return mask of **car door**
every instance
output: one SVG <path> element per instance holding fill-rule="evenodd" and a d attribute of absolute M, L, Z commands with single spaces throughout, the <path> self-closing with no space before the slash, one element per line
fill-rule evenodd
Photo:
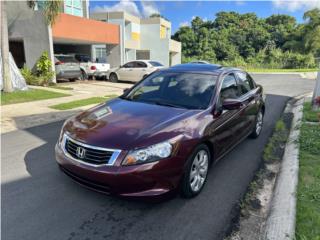
<path fill-rule="evenodd" d="M 132 73 L 131 71 L 132 76 L 131 74 L 131 80 L 136 82 L 141 80 L 144 76 L 145 75 L 147 74 L 147 67 L 148 67 L 146 63 L 141 61 L 137 61 L 135 62 L 134 63 L 134 67 Z"/>
<path fill-rule="evenodd" d="M 132 74 L 131 73 L 133 70 L 134 66 L 134 62 L 129 62 L 120 67 L 117 71 L 118 77 L 120 80 L 131 81 Z"/>
<path fill-rule="evenodd" d="M 216 151 L 217 156 L 221 156 L 229 150 L 232 145 L 239 141 L 240 137 L 236 135 L 236 130 L 239 124 L 243 121 L 242 116 L 242 109 L 233 110 L 229 110 L 223 109 L 222 104 L 225 99 L 237 99 L 240 97 L 240 93 L 235 74 L 234 73 L 230 73 L 226 75 L 222 81 L 217 103 L 216 108 L 218 111 L 216 118 L 212 126 L 213 132 L 213 141 L 215 145 Z"/>
<path fill-rule="evenodd" d="M 239 85 L 241 95 L 240 98 L 242 101 L 244 106 L 243 111 L 244 116 L 245 114 L 245 122 L 244 122 L 242 127 L 243 135 L 247 135 L 251 132 L 253 127 L 255 123 L 256 116 L 259 109 L 258 108 L 258 103 L 257 105 L 258 98 L 257 89 L 250 75 L 245 72 L 241 71 L 237 71 L 236 73 L 238 85 Z"/>

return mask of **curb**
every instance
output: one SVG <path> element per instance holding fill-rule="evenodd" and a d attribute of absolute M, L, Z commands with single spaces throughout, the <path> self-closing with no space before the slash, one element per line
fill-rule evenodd
<path fill-rule="evenodd" d="M 265 232 L 263 236 L 263 240 L 286 240 L 295 238 L 296 205 L 296 191 L 298 182 L 299 162 L 299 148 L 298 139 L 299 141 L 300 128 L 303 112 L 304 97 L 302 98 L 294 98 L 292 105 L 288 104 L 285 111 L 293 113 L 292 125 L 286 146 L 285 151 L 281 165 L 281 168 L 276 181 L 274 192 L 269 215 L 266 222 Z"/>

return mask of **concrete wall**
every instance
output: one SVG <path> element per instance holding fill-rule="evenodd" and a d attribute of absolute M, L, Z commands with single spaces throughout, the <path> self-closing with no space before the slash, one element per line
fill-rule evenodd
<path fill-rule="evenodd" d="M 125 62 L 133 61 L 136 60 L 136 50 L 134 49 L 126 49 L 125 52 Z"/>
<path fill-rule="evenodd" d="M 121 59 L 121 52 L 120 45 L 107 45 L 107 61 L 110 65 L 111 68 L 120 66 L 121 64 L 122 66 Z"/>
<path fill-rule="evenodd" d="M 150 50 L 150 58 L 151 60 L 155 60 L 161 62 L 164 66 L 169 66 L 169 39 L 160 39 L 160 28 L 159 24 L 145 24 L 141 25 L 141 50 Z"/>
<path fill-rule="evenodd" d="M 15 1 L 9 2 L 7 0 L 6 5 L 8 21 L 8 28 L 9 40 L 22 40 L 24 45 L 24 50 L 25 54 L 26 64 L 28 68 L 33 68 L 36 62 L 44 51 L 47 51 L 51 57 L 50 53 L 50 49 L 49 32 L 48 27 L 45 23 L 43 15 L 38 11 L 34 11 L 29 8 L 26 1 Z"/>
<path fill-rule="evenodd" d="M 170 53 L 171 61 L 171 66 L 179 64 L 181 64 L 181 52 L 177 53 Z"/>
<path fill-rule="evenodd" d="M 119 47 L 120 61 L 118 65 L 116 67 L 124 64 L 125 62 L 125 20 L 123 19 L 109 19 L 109 21 L 107 22 L 117 24 L 120 26 L 120 43 Z M 117 62 L 117 58 L 116 59 L 112 59 L 108 58 L 108 61 Z M 111 54 L 110 57 L 112 58 L 116 57 L 114 54 Z"/>

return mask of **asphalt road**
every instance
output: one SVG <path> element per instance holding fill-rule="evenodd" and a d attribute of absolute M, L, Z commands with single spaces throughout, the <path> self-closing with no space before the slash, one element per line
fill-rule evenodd
<path fill-rule="evenodd" d="M 158 204 L 121 199 L 100 194 L 86 189 L 76 184 L 58 170 L 54 157 L 54 148 L 62 122 L 58 122 L 9 133 L 2 135 L 2 184 L 2 240 L 15 240 L 19 239 L 30 240 L 44 239 L 48 240 L 81 239 L 91 240 L 108 239 L 149 239 L 183 240 L 192 239 L 221 239 L 231 223 L 234 213 L 234 208 L 245 192 L 248 185 L 260 163 L 264 146 L 272 132 L 275 123 L 280 116 L 292 91 L 285 86 L 280 89 L 278 85 L 274 87 L 277 95 L 267 95 L 265 123 L 261 136 L 257 139 L 248 139 L 240 144 L 210 170 L 208 181 L 202 192 L 198 197 L 188 200 L 183 199 L 178 196 L 170 200 Z M 301 83 L 295 91 L 299 94 L 311 91 L 314 83 L 301 79 Z M 273 86 L 266 86 L 268 93 L 272 92 Z M 263 84 L 265 78 L 263 76 L 258 82 Z M 277 76 L 272 76 L 272 81 L 276 81 Z M 277 81 L 283 81 L 281 76 Z"/>

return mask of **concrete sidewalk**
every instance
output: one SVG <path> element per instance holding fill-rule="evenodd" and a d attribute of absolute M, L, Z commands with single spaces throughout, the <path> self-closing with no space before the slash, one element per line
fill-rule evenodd
<path fill-rule="evenodd" d="M 57 104 L 64 103 L 76 100 L 109 95 L 121 95 L 124 89 L 133 86 L 129 83 L 114 83 L 98 81 L 80 81 L 73 83 L 68 83 L 58 84 L 61 86 L 70 87 L 74 90 L 64 90 L 51 88 L 31 86 L 33 88 L 42 89 L 62 93 L 71 94 L 72 96 L 43 100 L 7 105 L 1 106 L 1 134 L 19 129 L 24 129 L 29 127 L 36 126 L 60 120 L 64 119 L 78 112 L 93 107 L 90 105 L 70 110 L 61 111 L 49 108 L 49 106 Z"/>

